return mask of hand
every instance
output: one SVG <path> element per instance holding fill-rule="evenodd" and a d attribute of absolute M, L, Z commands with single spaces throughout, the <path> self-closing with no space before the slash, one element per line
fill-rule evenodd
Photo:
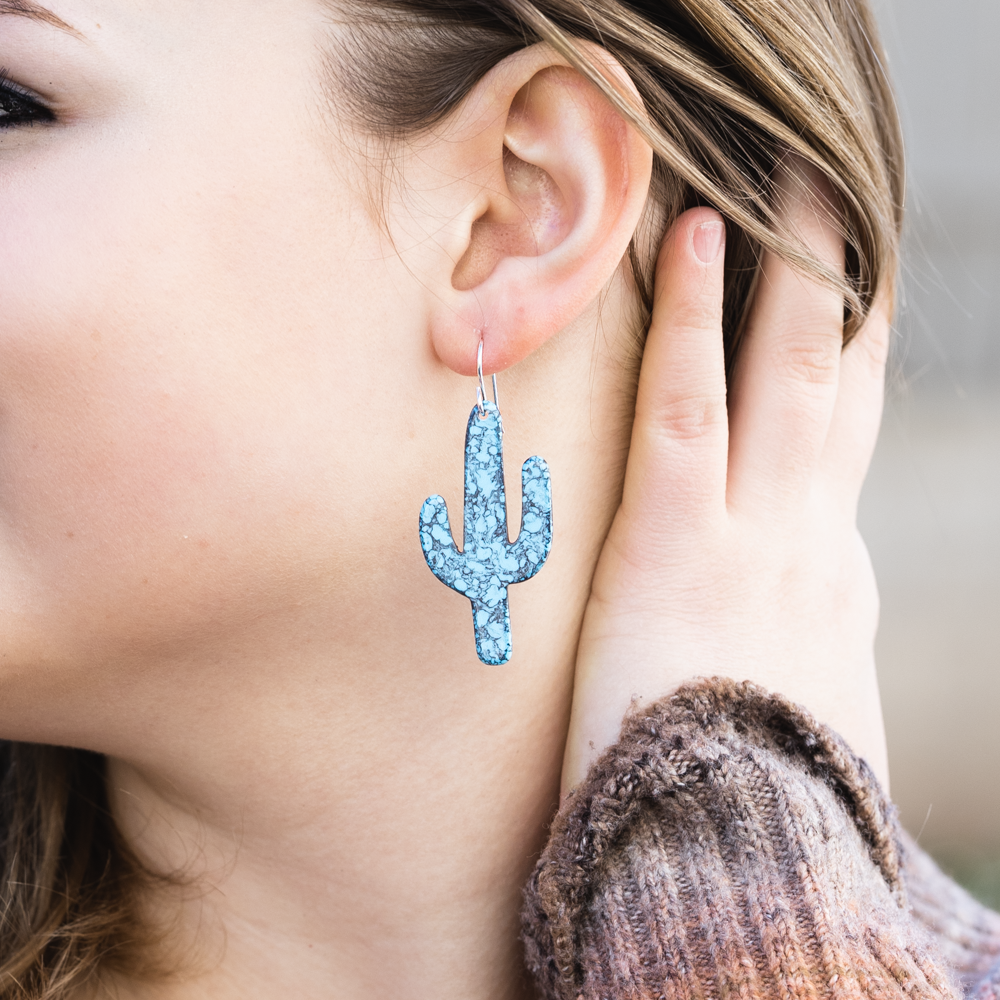
<path fill-rule="evenodd" d="M 879 428 L 889 327 L 886 309 L 876 309 L 852 343 L 842 350 L 843 304 L 841 297 L 768 253 L 727 406 L 722 334 L 723 248 L 713 257 L 713 242 L 725 234 L 719 214 L 700 207 L 682 215 L 664 241 L 657 266 L 655 305 L 642 366 L 623 498 L 598 563 L 581 637 L 563 779 L 564 791 L 576 786 L 597 754 L 616 740 L 625 711 L 661 698 L 689 679 L 718 675 L 752 681 L 792 698 L 839 732 L 887 783 L 887 762 L 873 651 L 879 601 L 869 557 L 855 525 L 857 503 Z M 794 184 L 788 176 L 782 186 L 787 222 L 823 261 L 843 274 L 845 249 L 820 182 Z"/>

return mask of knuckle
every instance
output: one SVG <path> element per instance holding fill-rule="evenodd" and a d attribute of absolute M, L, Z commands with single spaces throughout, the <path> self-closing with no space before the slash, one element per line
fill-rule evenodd
<path fill-rule="evenodd" d="M 839 331 L 836 336 L 828 334 L 810 334 L 787 337 L 778 350 L 778 365 L 783 374 L 795 381 L 820 386 L 828 386 L 836 383 L 839 375 L 841 343 Z"/>
<path fill-rule="evenodd" d="M 725 418 L 725 400 L 707 395 L 689 395 L 661 401 L 656 414 L 655 426 L 659 433 L 671 440 L 680 441 L 689 441 L 697 439 L 716 429 Z"/>

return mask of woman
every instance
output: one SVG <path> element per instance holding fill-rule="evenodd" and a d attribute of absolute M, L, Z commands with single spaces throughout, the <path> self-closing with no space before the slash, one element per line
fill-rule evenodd
<path fill-rule="evenodd" d="M 518 917 L 529 874 L 524 937 L 535 982 L 550 996 L 906 991 L 950 996 L 952 970 L 985 970 L 1000 947 L 998 924 L 957 894 L 943 910 L 967 951 L 944 953 L 908 905 L 892 819 L 870 772 L 825 727 L 831 726 L 888 781 L 871 649 L 877 600 L 853 511 L 876 432 L 901 199 L 899 139 L 870 16 L 861 3 L 364 0 L 124 4 L 117 0 L 0 1 L 2 234 L 3 728 L 7 752 L 3 987 L 9 997 L 530 996 Z M 498 372 L 507 463 L 543 455 L 551 472 L 555 530 L 542 572 L 509 590 L 513 655 L 503 667 L 478 662 L 466 598 L 440 587 L 421 556 L 417 512 L 423 498 L 442 493 L 456 525 L 479 351 L 485 373 Z M 782 843 L 782 893 L 725 845 L 755 843 L 766 858 Z M 686 681 L 713 674 L 762 686 L 705 683 L 659 703 Z M 720 909 L 692 882 L 734 888 Z M 939 875 L 927 868 L 918 892 L 943 899 Z M 770 783 L 742 782 L 749 761 Z M 798 804 L 775 825 L 775 801 Z"/>

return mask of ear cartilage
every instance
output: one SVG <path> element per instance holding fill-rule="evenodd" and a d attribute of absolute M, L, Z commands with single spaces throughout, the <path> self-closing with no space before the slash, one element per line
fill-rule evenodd
<path fill-rule="evenodd" d="M 426 499 L 420 513 L 420 542 L 427 564 L 440 581 L 471 600 L 477 653 L 484 664 L 501 665 L 509 661 L 512 649 L 507 587 L 528 580 L 538 572 L 550 552 L 552 537 L 551 481 L 547 463 L 537 455 L 526 460 L 522 467 L 522 512 L 520 532 L 515 542 L 509 542 L 502 451 L 503 432 L 499 408 L 481 395 L 469 416 L 465 446 L 464 546 L 460 553 L 452 536 L 446 504 L 440 495 Z"/>

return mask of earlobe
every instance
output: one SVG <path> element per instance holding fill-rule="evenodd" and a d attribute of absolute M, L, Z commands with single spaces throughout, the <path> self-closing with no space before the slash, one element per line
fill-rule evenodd
<path fill-rule="evenodd" d="M 451 175 L 479 186 L 476 192 L 458 182 L 447 187 L 460 215 L 451 231 L 455 243 L 435 270 L 430 322 L 434 349 L 441 361 L 462 375 L 474 374 L 479 339 L 484 342 L 484 365 L 488 371 L 500 371 L 524 358 L 575 319 L 602 290 L 618 268 L 645 207 L 653 156 L 647 142 L 621 117 L 601 91 L 544 44 L 510 56 L 477 85 L 451 130 L 443 129 L 438 138 Z M 627 81 L 620 66 L 603 67 L 607 76 Z M 610 58 L 604 50 L 588 45 L 586 52 L 608 63 Z"/>

